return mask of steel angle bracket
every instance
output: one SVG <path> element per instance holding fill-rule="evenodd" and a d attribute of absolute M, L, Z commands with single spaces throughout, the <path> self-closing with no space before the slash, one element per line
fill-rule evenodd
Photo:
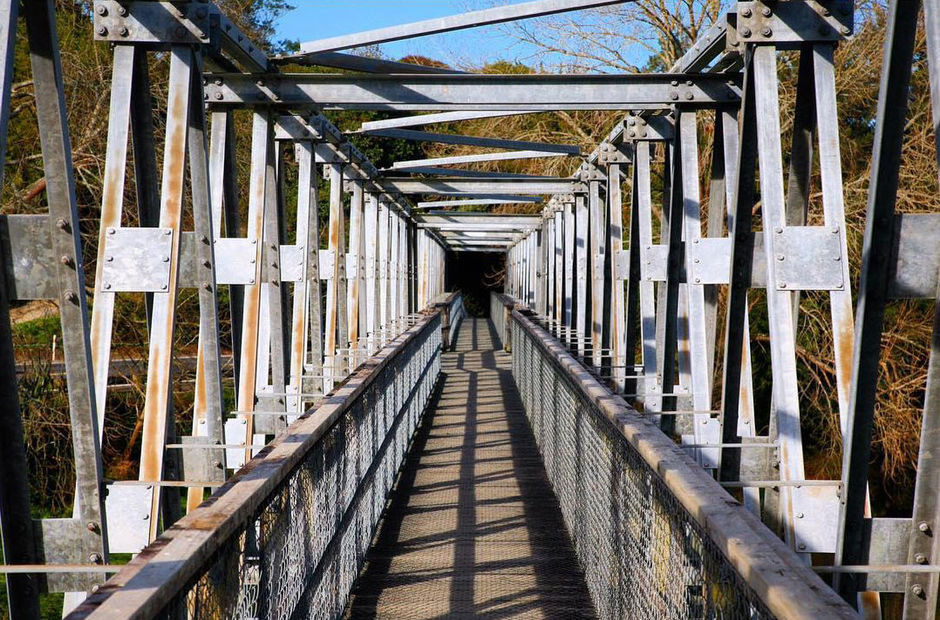
<path fill-rule="evenodd" d="M 659 115 L 645 116 L 631 114 L 627 116 L 623 122 L 623 130 L 622 139 L 629 142 L 644 141 L 670 141 L 674 139 L 674 126 L 671 120 L 666 116 Z"/>
<path fill-rule="evenodd" d="M 597 162 L 598 166 L 605 166 L 615 164 L 628 164 L 632 163 L 632 158 L 630 154 L 630 148 L 625 145 L 618 145 L 606 142 L 599 148 Z"/>
<path fill-rule="evenodd" d="M 785 48 L 808 42 L 836 42 L 848 39 L 854 32 L 854 6 L 852 0 L 820 0 L 780 1 L 766 0 L 737 2 L 737 13 L 728 13 L 727 46 L 728 51 L 740 51 L 742 44 L 774 44 Z"/>
<path fill-rule="evenodd" d="M 842 264 L 846 259 L 841 242 L 840 227 L 826 227 L 796 226 L 778 228 L 774 231 L 773 256 L 767 258 L 776 262 L 775 277 L 777 290 L 843 290 L 845 286 Z"/>
<path fill-rule="evenodd" d="M 101 282 L 97 283 L 99 290 L 105 292 L 166 292 L 169 286 L 173 240 L 173 230 L 169 228 L 108 228 L 106 235 L 104 259 Z"/>
<path fill-rule="evenodd" d="M 118 43 L 135 43 L 156 44 L 161 46 L 174 45 L 206 45 L 219 46 L 221 18 L 216 9 L 207 3 L 179 3 L 144 1 L 132 2 L 109 0 L 96 0 L 94 7 L 94 28 L 96 40 Z"/>

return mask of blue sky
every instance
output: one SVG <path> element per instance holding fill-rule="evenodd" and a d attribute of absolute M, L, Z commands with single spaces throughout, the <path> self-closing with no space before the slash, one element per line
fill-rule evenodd
<path fill-rule="evenodd" d="M 468 6 L 476 4 L 465 0 L 294 0 L 295 9 L 280 20 L 278 27 L 278 39 L 307 41 L 465 12 Z M 457 64 L 468 62 L 475 65 L 498 59 L 523 59 L 531 54 L 531 48 L 520 44 L 503 32 L 499 25 L 386 44 L 381 47 L 386 56 L 396 59 L 412 54 L 418 54 Z"/>

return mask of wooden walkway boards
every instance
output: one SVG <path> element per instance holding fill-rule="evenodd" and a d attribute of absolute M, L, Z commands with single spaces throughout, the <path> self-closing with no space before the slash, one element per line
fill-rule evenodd
<path fill-rule="evenodd" d="M 495 351 L 495 333 L 486 319 L 467 319 L 460 328 L 456 351 L 444 354 L 442 391 L 430 407 L 383 520 L 347 612 L 347 618 L 393 618 L 400 619 L 467 617 L 511 618 L 594 618 L 593 608 L 553 491 L 548 481 L 512 376 L 510 355 Z"/>

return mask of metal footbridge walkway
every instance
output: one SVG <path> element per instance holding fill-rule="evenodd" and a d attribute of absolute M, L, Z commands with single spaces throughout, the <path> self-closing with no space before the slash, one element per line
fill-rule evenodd
<path fill-rule="evenodd" d="M 925 314 L 940 303 L 940 214 L 934 205 L 897 206 L 898 183 L 924 181 L 905 168 L 904 132 L 934 132 L 926 113 L 906 118 L 912 72 L 940 89 L 940 0 L 888 0 L 857 14 L 852 0 L 744 0 L 727 4 L 666 72 L 612 74 L 474 73 L 360 56 L 356 51 L 409 38 L 585 10 L 631 10 L 627 0 L 533 0 L 303 44 L 295 55 L 270 56 L 224 13 L 232 2 L 131 0 L 0 0 L 0 173 L 8 169 L 7 136 L 15 113 L 38 120 L 45 201 L 0 213 L 0 530 L 9 615 L 32 620 L 58 595 L 68 618 L 279 619 L 362 617 L 523 616 L 625 618 L 937 618 L 940 603 L 940 320 L 919 332 L 924 372 L 909 379 L 921 428 L 904 439 L 919 458 L 909 513 L 884 515 L 868 493 L 877 415 L 885 400 L 881 361 L 910 352 L 887 345 L 885 321 L 899 304 Z M 21 385 L 11 311 L 36 301 L 56 309 L 61 327 L 61 415 L 67 416 L 76 485 L 69 518 L 36 518 Z M 107 144 L 100 186 L 77 196 L 66 84 L 79 89 L 55 30 L 64 4 L 112 59 Z M 872 135 L 872 168 L 868 187 L 843 188 L 837 49 L 856 32 L 885 39 L 879 106 L 844 125 Z M 611 130 L 596 145 L 556 144 L 469 134 L 468 123 L 524 115 L 549 128 L 576 110 L 594 112 Z M 832 387 L 830 426 L 843 466 L 825 478 L 815 471 L 803 429 L 821 416 L 802 397 L 821 372 Z M 144 367 L 128 462 L 114 463 L 107 429 L 116 427 L 119 372 L 131 356 Z M 355 144 L 362 136 L 391 156 L 404 141 L 455 147 L 447 157 L 392 162 L 381 171 Z M 499 265 L 479 278 L 491 295 L 486 322 L 487 300 L 456 291 L 460 265 Z M 544 158 L 570 175 L 519 174 L 501 163 Z M 868 192 L 868 213 L 846 215 L 845 192 Z M 350 109 L 368 120 L 340 129 L 330 116 Z M 809 338 L 819 345 L 812 370 L 799 349 Z M 120 341 L 127 332 L 141 335 L 128 355 Z M 940 119 L 940 93 L 933 92 L 933 119 Z M 99 195 L 100 211 L 79 202 Z M 800 314 L 812 304 L 812 331 Z"/>
<path fill-rule="evenodd" d="M 493 325 L 485 319 L 464 320 L 453 349 L 443 355 L 441 383 L 418 431 L 353 595 L 347 618 L 536 617 L 592 618 L 596 616 L 560 508 L 547 476 L 512 375 L 512 357 L 503 350 Z"/>

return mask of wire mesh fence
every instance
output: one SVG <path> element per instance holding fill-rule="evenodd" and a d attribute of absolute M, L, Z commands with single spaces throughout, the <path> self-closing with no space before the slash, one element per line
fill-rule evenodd
<path fill-rule="evenodd" d="M 342 614 L 413 435 L 440 375 L 442 326 L 439 312 L 425 319 L 393 343 L 318 408 L 300 420 L 245 469 L 245 477 L 181 521 L 128 567 L 132 570 L 115 578 L 116 589 L 94 603 L 102 617 L 125 617 L 132 612 L 144 617 L 185 618 L 335 618 Z"/>
<path fill-rule="evenodd" d="M 514 319 L 511 324 L 513 371 L 549 477 L 556 492 L 599 616 L 607 618 L 767 618 L 774 617 L 759 597 L 655 471 L 583 389 L 561 367 L 521 322 Z"/>

